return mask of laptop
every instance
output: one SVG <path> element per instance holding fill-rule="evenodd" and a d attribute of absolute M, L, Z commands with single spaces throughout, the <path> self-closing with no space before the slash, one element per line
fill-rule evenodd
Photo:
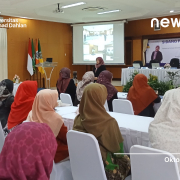
<path fill-rule="evenodd" d="M 46 62 L 52 62 L 52 58 L 46 58 Z"/>
<path fill-rule="evenodd" d="M 159 63 L 152 63 L 152 69 L 158 69 L 156 68 L 160 67 Z"/>
<path fill-rule="evenodd" d="M 138 63 L 133 63 L 133 67 L 136 69 L 140 69 L 140 64 Z"/>

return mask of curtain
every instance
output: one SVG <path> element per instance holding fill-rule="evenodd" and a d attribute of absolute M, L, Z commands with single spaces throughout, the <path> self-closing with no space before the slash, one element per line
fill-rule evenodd
<path fill-rule="evenodd" d="M 145 60 L 145 54 L 147 47 L 148 43 L 148 39 L 144 39 L 143 42 L 143 65 L 144 67 L 146 63 Z"/>
<path fill-rule="evenodd" d="M 7 79 L 8 77 L 8 72 L 7 57 L 7 29 L 5 28 L 0 28 L 0 81 L 4 80 L 2 79 Z"/>

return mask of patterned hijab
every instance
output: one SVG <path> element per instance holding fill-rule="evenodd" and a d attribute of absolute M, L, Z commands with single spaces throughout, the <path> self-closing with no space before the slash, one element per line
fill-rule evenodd
<path fill-rule="evenodd" d="M 23 180 L 49 180 L 53 165 L 53 161 L 57 147 L 56 140 L 52 131 L 46 124 L 28 122 L 22 124 L 17 127 L 6 137 L 4 145 L 2 151 L 0 155 L 0 179 Z"/>
<path fill-rule="evenodd" d="M 44 90 L 39 91 L 35 98 L 32 108 L 32 112 L 31 110 L 30 112 L 27 119 L 28 120 L 32 122 L 35 122 L 44 123 L 46 124 L 51 128 L 56 138 L 63 124 L 63 121 L 61 116 L 55 112 L 54 108 L 57 106 L 58 93 L 57 90 L 54 90 L 46 89 Z"/>
<path fill-rule="evenodd" d="M 37 93 L 37 81 L 25 81 L 19 85 L 13 104 L 11 106 L 11 110 L 8 119 L 8 129 L 10 129 L 20 124 L 27 119 L 28 113 L 32 110 L 32 106 L 34 101 L 34 99 Z"/>
<path fill-rule="evenodd" d="M 79 110 L 79 114 L 75 119 L 73 129 L 74 130 L 87 133 L 93 134 L 97 139 L 99 143 L 102 156 L 104 161 L 105 161 L 107 156 L 107 152 L 111 152 L 114 153 L 119 151 L 120 149 L 119 144 L 124 141 L 123 140 L 119 127 L 116 120 L 109 115 L 106 111 L 104 107 L 105 102 L 107 97 L 107 92 L 106 87 L 97 83 L 92 83 L 94 84 L 89 84 L 84 90 L 84 91 L 80 104 Z"/>
<path fill-rule="evenodd" d="M 96 61 L 99 60 L 99 64 L 96 64 L 95 66 L 96 70 L 102 65 L 104 65 L 104 59 L 103 61 L 102 57 L 98 57 L 97 56 Z"/>
<path fill-rule="evenodd" d="M 98 83 L 104 85 L 107 89 L 108 94 L 107 99 L 108 100 L 109 100 L 118 92 L 115 87 L 111 84 L 111 81 L 113 77 L 113 74 L 107 70 L 103 71 L 102 71 L 99 76 L 97 82 Z"/>
<path fill-rule="evenodd" d="M 84 90 L 87 85 L 94 82 L 94 75 L 93 71 L 89 71 L 85 73 L 82 78 L 82 81 L 79 82 L 77 86 L 76 95 L 77 93 L 77 98 L 80 102 L 83 94 L 83 92 Z"/>
<path fill-rule="evenodd" d="M 12 95 L 13 89 L 14 86 L 13 81 L 9 80 L 10 79 L 6 79 L 0 82 L 0 107 L 2 105 L 2 101 L 3 101 L 8 98 L 8 97 Z"/>
<path fill-rule="evenodd" d="M 148 80 L 146 76 L 142 74 L 137 74 L 134 79 L 133 81 L 133 85 L 129 90 L 127 97 L 128 100 L 130 100 L 133 106 L 135 116 L 136 115 L 138 115 L 140 113 L 157 98 L 157 96 L 153 89 L 148 85 Z"/>
<path fill-rule="evenodd" d="M 66 90 L 68 86 L 71 79 L 70 78 L 70 73 L 71 73 L 70 69 L 69 69 L 65 67 L 66 68 L 62 68 L 59 73 L 59 78 L 57 82 L 57 87 L 60 93 L 64 93 Z"/>

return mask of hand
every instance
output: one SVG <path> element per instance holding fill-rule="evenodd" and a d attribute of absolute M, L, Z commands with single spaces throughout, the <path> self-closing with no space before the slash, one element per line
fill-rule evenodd
<path fill-rule="evenodd" d="M 99 78 L 95 77 L 94 76 L 94 80 L 97 80 Z"/>

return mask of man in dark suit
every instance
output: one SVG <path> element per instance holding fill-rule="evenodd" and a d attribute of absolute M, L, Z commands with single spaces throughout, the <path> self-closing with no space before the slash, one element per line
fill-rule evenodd
<path fill-rule="evenodd" d="M 159 51 L 160 47 L 161 46 L 156 46 L 156 48 L 154 52 L 153 52 L 151 56 L 151 60 L 155 60 L 158 64 L 159 63 L 162 61 L 163 57 L 161 52 Z"/>

